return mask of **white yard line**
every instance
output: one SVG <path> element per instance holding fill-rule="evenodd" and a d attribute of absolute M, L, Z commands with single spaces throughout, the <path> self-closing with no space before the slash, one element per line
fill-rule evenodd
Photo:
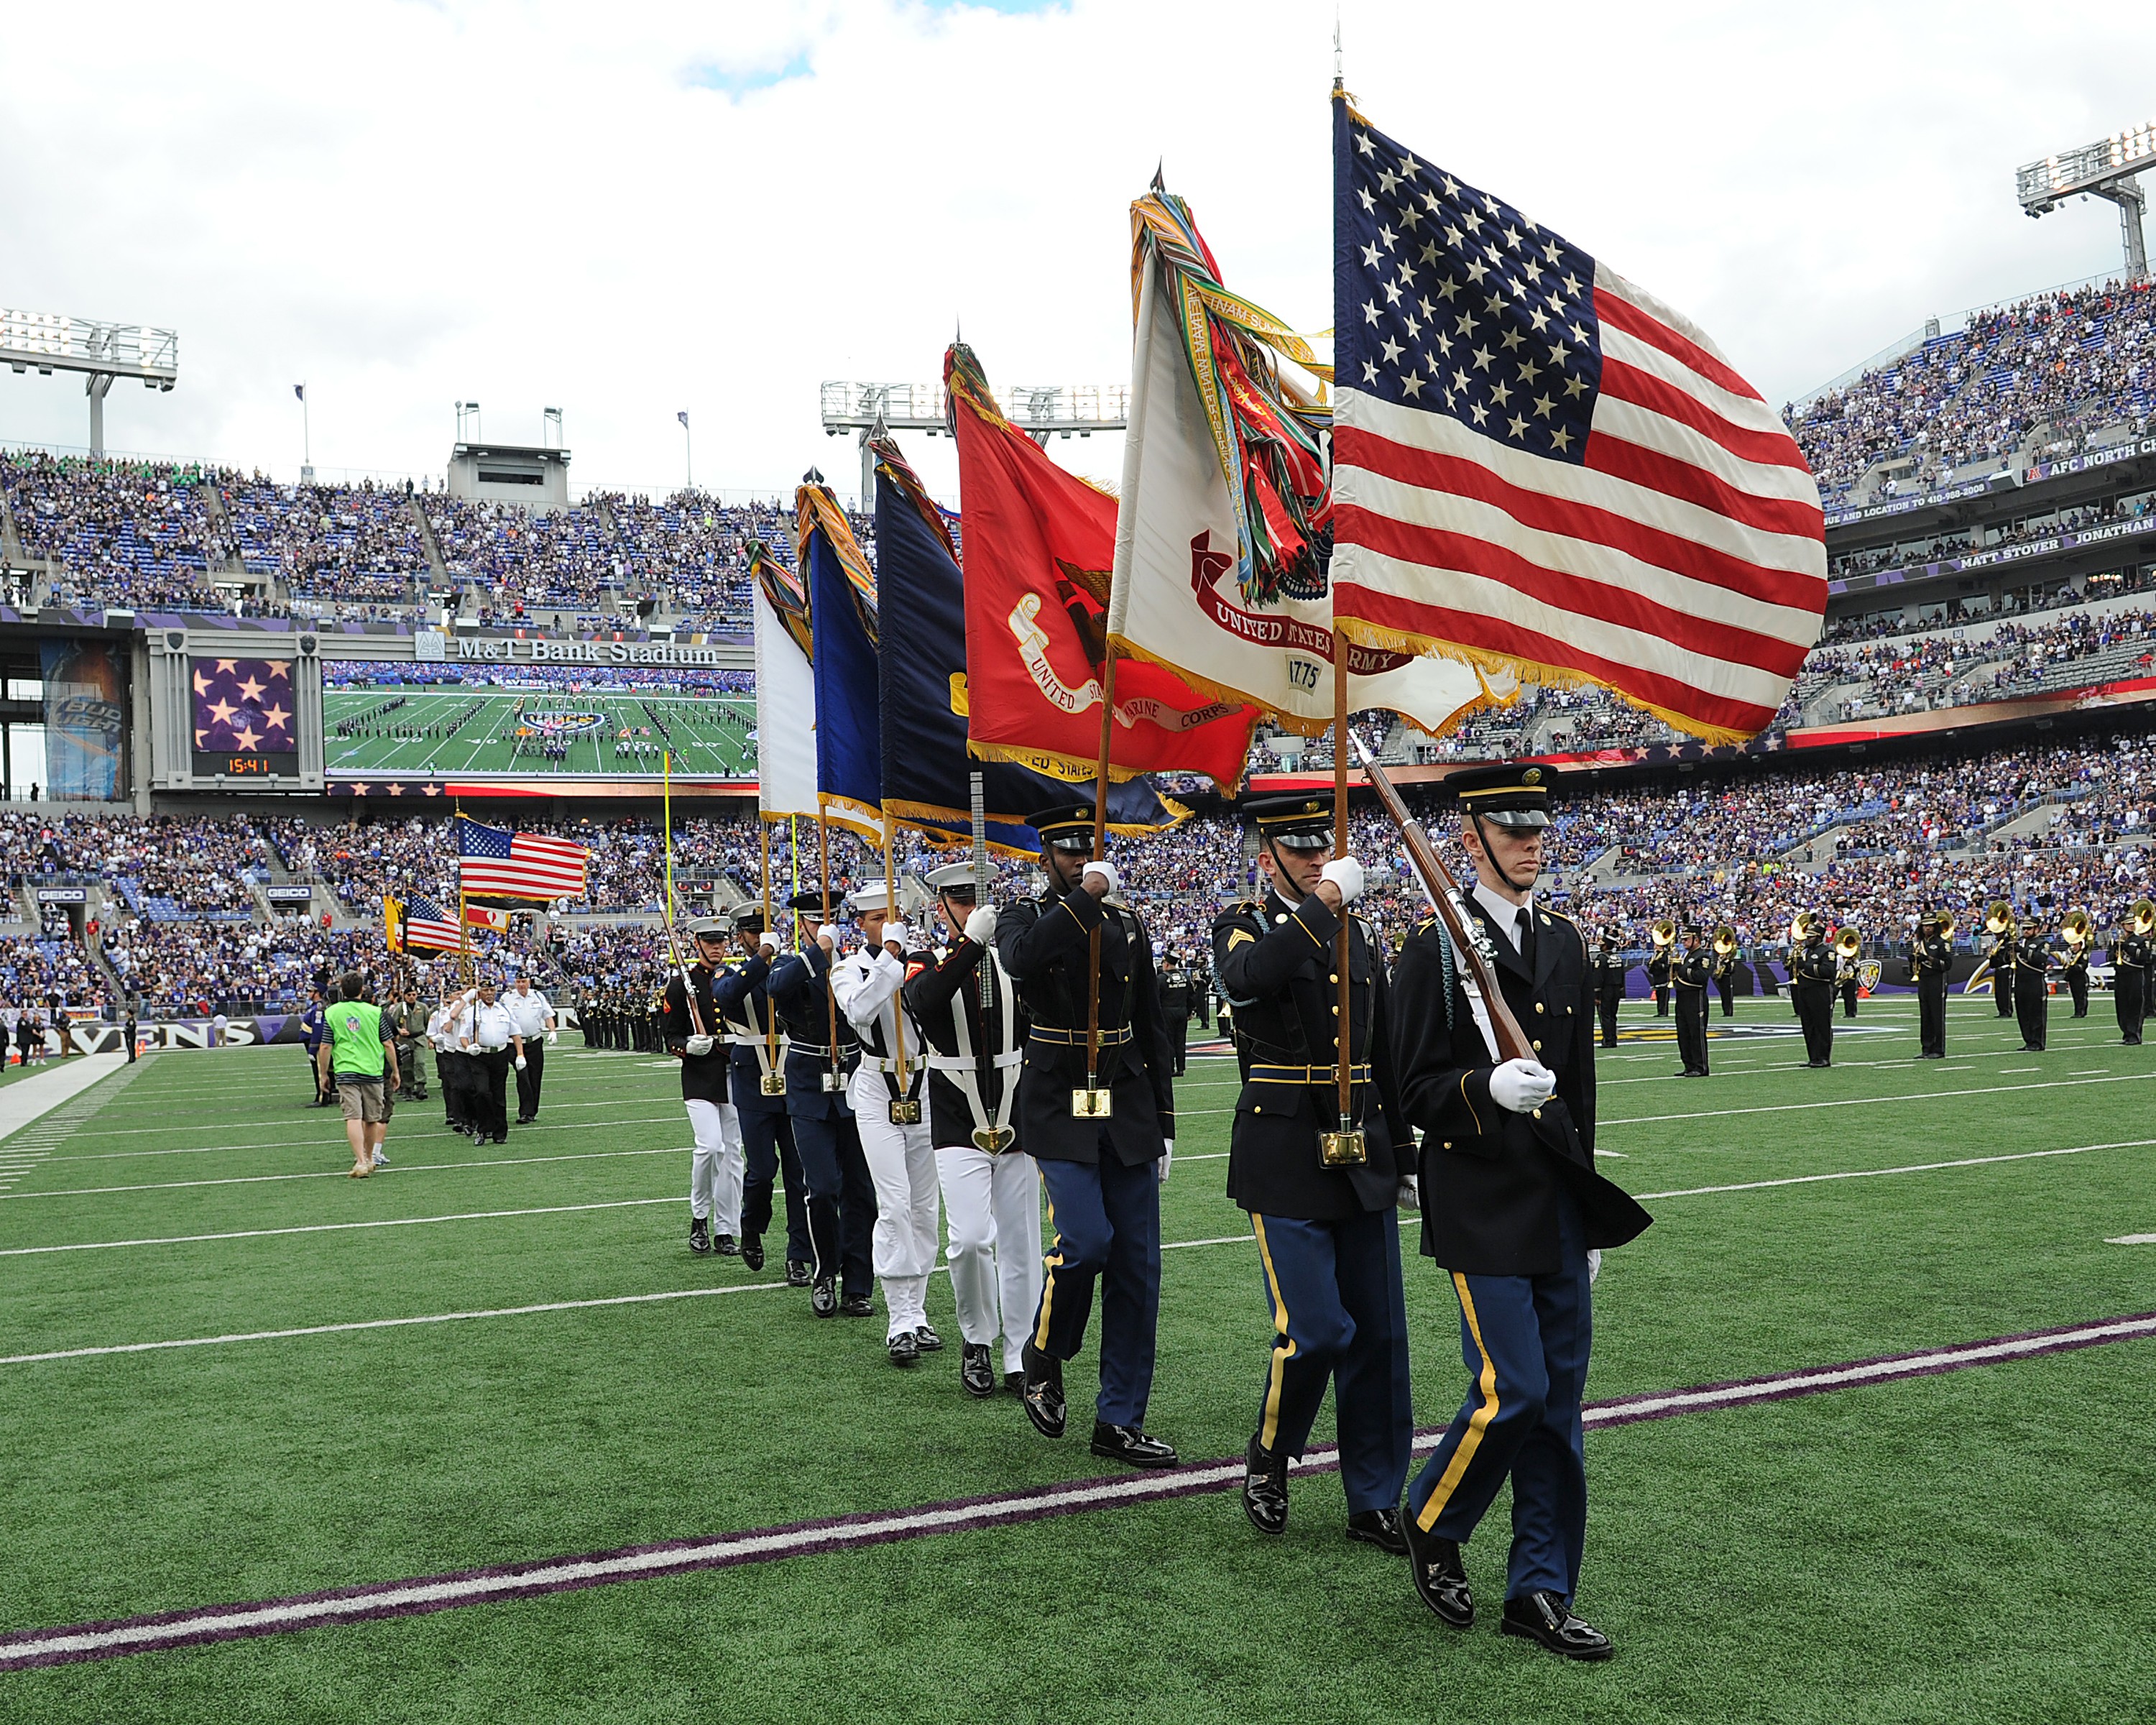
<path fill-rule="evenodd" d="M 2156 1145 L 2156 1139 L 2141 1139 L 1879 1168 L 1798 1176 L 1633 1194 L 1642 1201 L 1763 1189 L 1984 1166 L 2026 1160 L 2061 1158 L 2105 1150 Z"/>
<path fill-rule="evenodd" d="M 346 1168 L 326 1171 L 220 1178 L 82 1189 L 70 1189 L 4 1194 L 13 1199 L 37 1199 L 226 1186 L 350 1178 Z M 438 1163 L 393 1163 L 379 1169 L 374 1178 L 428 1172 L 521 1166 L 624 1157 L 689 1154 L 691 1147 L 670 1147 L 597 1153 L 567 1153 L 559 1155 Z"/>
<path fill-rule="evenodd" d="M 1737 1116 L 1877 1105 L 2003 1093 L 2019 1093 L 2064 1087 L 2086 1087 L 2091 1084 L 2140 1081 L 2156 1077 L 2156 1072 L 2118 1076 L 2094 1081 L 2068 1080 L 2051 1081 L 2024 1086 L 1967 1088 L 1944 1092 L 1928 1092 L 1856 1097 L 1603 1120 L 1598 1125 L 1606 1127 L 1722 1118 Z"/>

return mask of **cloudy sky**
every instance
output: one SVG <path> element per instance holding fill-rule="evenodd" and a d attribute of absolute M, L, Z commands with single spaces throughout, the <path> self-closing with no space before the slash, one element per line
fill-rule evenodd
<path fill-rule="evenodd" d="M 812 461 L 850 492 L 858 464 L 817 421 L 822 379 L 931 379 L 958 323 L 996 382 L 1118 382 L 1128 373 L 1127 203 L 1163 162 L 1238 288 L 1306 330 L 1329 323 L 1328 125 L 1332 5 L 1275 0 L 941 4 L 931 0 L 344 0 L 328 5 L 117 3 L 11 8 L 0 130 L 0 305 L 177 327 L 182 379 L 172 395 L 115 388 L 108 445 L 297 473 L 302 427 L 290 385 L 308 382 L 317 469 L 439 475 L 454 433 L 453 401 L 479 399 L 491 439 L 536 442 L 543 406 L 564 409 L 577 484 L 660 491 L 685 471 L 678 408 L 692 414 L 697 481 L 737 490 L 788 489 Z M 2112 207 L 2086 202 L 2032 223 L 2013 201 L 2015 166 L 2152 117 L 2156 12 L 2111 11 L 2097 28 L 2035 31 L 2026 4 L 1450 6 L 1424 0 L 1342 0 L 1348 86 L 1373 121 L 1424 157 L 1504 197 L 1697 318 L 1773 401 L 1807 389 L 1934 316 L 2114 267 L 2120 253 Z M 80 444 L 87 436 L 80 380 L 0 373 L 0 440 Z M 1082 471 L 1116 473 L 1116 439 L 1054 446 Z M 932 484 L 954 492 L 946 444 L 914 440 Z"/>

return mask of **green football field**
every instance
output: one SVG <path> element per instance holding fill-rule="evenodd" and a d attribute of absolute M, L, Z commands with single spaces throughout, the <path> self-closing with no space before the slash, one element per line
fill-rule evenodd
<path fill-rule="evenodd" d="M 325 764 L 330 775 L 408 773 L 660 774 L 660 751 L 671 747 L 675 773 L 732 776 L 753 768 L 754 750 L 747 733 L 756 725 L 752 697 L 684 696 L 663 691 L 573 694 L 525 690 L 490 691 L 458 687 L 429 690 L 365 689 L 324 691 Z M 634 755 L 616 752 L 625 729 L 644 752 Z M 550 739 L 567 748 L 564 758 L 548 758 L 540 749 Z M 382 709 L 402 694 L 406 704 L 390 711 Z M 340 724 L 353 727 L 351 735 L 339 736 Z"/>
<path fill-rule="evenodd" d="M 2102 996 L 2085 1022 L 2054 1011 L 2050 1051 L 2025 1055 L 1984 1000 L 1954 1002 L 1948 1062 L 1914 1064 L 1913 1001 L 1867 1003 L 1828 1072 L 1803 1071 L 1786 1003 L 1746 1003 L 1707 1083 L 1678 1081 L 1666 1024 L 1635 1004 L 1600 1069 L 1604 1163 L 1658 1218 L 1603 1269 L 1591 1399 L 1683 1389 L 2073 1327 L 2086 1347 L 1938 1358 L 1957 1368 L 1589 1430 L 1591 1522 L 1579 1609 L 1619 1644 L 1611 1664 L 1576 1667 L 1495 1632 L 1506 1545 L 1503 1499 L 1467 1552 L 1484 1622 L 1456 1635 L 1415 1601 L 1401 1562 L 1345 1541 L 1337 1478 L 1299 1474 L 1285 1538 L 1253 1532 L 1230 1486 L 1137 1502 L 1042 1495 L 1114 1471 L 1086 1453 L 1091 1351 L 1070 1370 L 1073 1436 L 1040 1440 L 1014 1398 L 963 1395 L 947 1279 L 932 1284 L 931 1314 L 952 1346 L 909 1373 L 885 1363 L 880 1321 L 815 1320 L 803 1291 L 686 1250 L 687 1127 L 666 1063 L 561 1045 L 550 1060 L 542 1123 L 480 1151 L 441 1131 L 439 1105 L 403 1106 L 382 1175 L 352 1183 L 338 1121 L 305 1107 L 301 1054 L 289 1048 L 151 1055 L 0 1147 L 0 1636 L 130 1619 L 836 1519 L 829 1539 L 784 1534 L 730 1567 L 0 1674 L 0 1718 L 28 1720 L 911 1721 L 2147 1721 L 2155 1692 L 2156 1336 L 2080 1327 L 2156 1310 L 2156 1048 L 2123 1048 Z M 1246 1222 L 1223 1196 L 1232 1068 L 1199 1057 L 1179 1091 L 1183 1135 L 1163 1201 L 1164 1310 L 1151 1426 L 1183 1450 L 1186 1483 L 1220 1487 L 1253 1425 L 1270 1330 Z M 1449 1420 L 1466 1388 L 1447 1283 L 1409 1258 L 1418 1425 Z M 914 1506 L 1017 1493 L 1011 1518 L 894 1517 Z"/>

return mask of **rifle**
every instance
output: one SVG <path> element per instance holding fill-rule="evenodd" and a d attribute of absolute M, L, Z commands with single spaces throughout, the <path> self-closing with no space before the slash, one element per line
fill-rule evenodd
<path fill-rule="evenodd" d="M 1541 1064 L 1531 1042 L 1504 999 L 1495 973 L 1495 952 L 1486 931 L 1467 909 L 1466 897 L 1437 855 L 1422 824 L 1412 816 L 1367 745 L 1357 736 L 1353 741 L 1368 778 L 1402 834 L 1408 855 L 1422 881 L 1428 899 L 1484 1002 L 1496 1046 L 1497 1061 L 1522 1060 Z"/>

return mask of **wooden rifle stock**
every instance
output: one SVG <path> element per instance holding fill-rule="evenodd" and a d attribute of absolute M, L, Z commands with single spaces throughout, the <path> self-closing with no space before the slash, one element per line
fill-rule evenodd
<path fill-rule="evenodd" d="M 1402 834 L 1409 856 L 1419 875 L 1434 911 L 1445 927 L 1469 978 L 1475 983 L 1486 1007 L 1496 1045 L 1498 1062 L 1518 1059 L 1541 1064 L 1531 1041 L 1506 1002 L 1495 973 L 1495 955 L 1486 931 L 1467 909 L 1466 897 L 1442 863 L 1421 824 L 1413 817 L 1367 746 L 1357 737 L 1354 742 L 1368 778 Z"/>

